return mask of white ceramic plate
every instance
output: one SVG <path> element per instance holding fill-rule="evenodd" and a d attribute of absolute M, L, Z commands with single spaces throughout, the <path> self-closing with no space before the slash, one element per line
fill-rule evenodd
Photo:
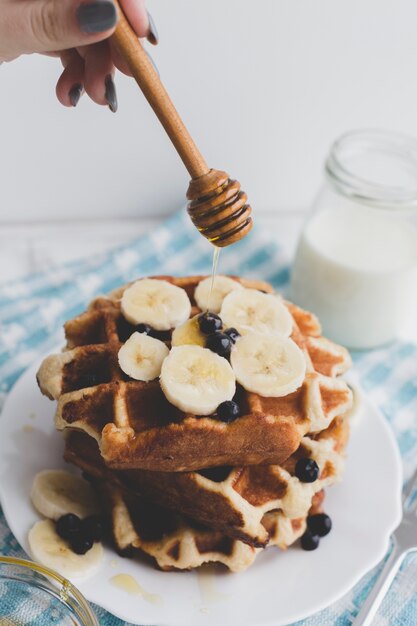
<path fill-rule="evenodd" d="M 202 572 L 161 572 L 146 563 L 121 558 L 108 548 L 101 570 L 93 577 L 85 581 L 74 581 L 87 598 L 128 622 L 164 626 L 204 626 L 218 624 L 225 626 L 272 626 L 284 625 L 307 616 L 327 606 L 345 593 L 373 566 L 385 555 L 390 534 L 401 519 L 401 463 L 395 442 L 384 419 L 364 397 L 361 417 L 353 427 L 344 482 L 328 491 L 325 506 L 333 521 L 334 531 L 323 540 L 318 550 L 308 553 L 295 546 L 284 553 L 273 547 L 260 554 L 252 567 L 246 572 L 238 574 L 208 570 Z M 54 403 L 41 396 L 35 381 L 37 363 L 22 376 L 9 395 L 0 420 L 0 495 L 7 521 L 21 545 L 28 551 L 27 532 L 39 518 L 28 499 L 33 475 L 42 469 L 65 467 L 62 457 L 63 447 L 62 435 L 54 431 L 53 423 Z M 157 594 L 157 600 L 117 588 L 110 579 L 119 573 L 131 575 L 148 594 Z"/>

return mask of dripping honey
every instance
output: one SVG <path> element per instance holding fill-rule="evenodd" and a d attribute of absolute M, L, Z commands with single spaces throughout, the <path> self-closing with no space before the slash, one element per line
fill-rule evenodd
<path fill-rule="evenodd" d="M 217 274 L 217 271 L 220 253 L 220 248 L 215 246 L 214 245 L 213 258 L 212 267 L 211 282 L 208 300 L 207 305 L 207 312 L 211 311 L 210 310 L 211 297 L 212 295 L 214 285 L 214 281 Z"/>

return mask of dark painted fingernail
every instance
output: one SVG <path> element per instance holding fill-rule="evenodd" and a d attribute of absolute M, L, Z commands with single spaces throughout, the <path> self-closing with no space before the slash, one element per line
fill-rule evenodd
<path fill-rule="evenodd" d="M 147 12 L 149 24 L 149 32 L 147 36 L 147 40 L 153 45 L 157 45 L 159 42 L 159 34 L 152 16 L 148 10 Z"/>
<path fill-rule="evenodd" d="M 115 86 L 112 75 L 108 75 L 105 80 L 105 98 L 108 104 L 110 110 L 114 113 L 117 111 L 118 107 L 117 95 Z"/>
<path fill-rule="evenodd" d="M 71 89 L 69 92 L 69 98 L 71 103 L 73 107 L 76 107 L 78 103 L 83 92 L 83 86 L 80 84 L 75 84 Z"/>
<path fill-rule="evenodd" d="M 145 50 L 146 53 L 154 68 L 158 75 L 159 77 L 160 75 L 160 73 L 158 68 L 153 58 L 147 50 Z"/>
<path fill-rule="evenodd" d="M 105 31 L 115 26 L 117 19 L 117 13 L 115 5 L 111 1 L 105 0 L 97 0 L 95 1 L 81 4 L 78 8 L 76 14 L 80 29 L 86 33 L 96 33 Z"/>

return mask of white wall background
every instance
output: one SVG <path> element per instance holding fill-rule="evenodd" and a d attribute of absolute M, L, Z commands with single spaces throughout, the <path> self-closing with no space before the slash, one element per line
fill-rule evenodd
<path fill-rule="evenodd" d="M 385 127 L 417 135 L 417 0 L 167 0 L 147 0 L 158 26 L 161 40 L 158 48 L 149 47 L 160 70 L 161 76 L 210 165 L 227 170 L 242 182 L 255 209 L 270 211 L 307 206 L 320 181 L 322 163 L 330 142 L 340 133 L 355 127 Z M 54 89 L 60 70 L 57 60 L 28 56 L 0 68 L 0 221 L 63 219 L 94 217 L 130 217 L 169 213 L 182 204 L 188 181 L 186 172 L 133 80 L 118 75 L 119 112 L 115 115 L 93 104 L 85 95 L 76 110 L 65 109 L 55 100 Z"/>

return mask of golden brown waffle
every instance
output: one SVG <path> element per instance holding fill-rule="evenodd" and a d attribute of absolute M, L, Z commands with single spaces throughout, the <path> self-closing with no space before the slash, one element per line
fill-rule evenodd
<path fill-rule="evenodd" d="M 117 551 L 125 556 L 133 556 L 138 549 L 153 557 L 160 568 L 166 570 L 195 568 L 209 562 L 221 563 L 234 572 L 245 570 L 253 563 L 260 549 L 226 536 L 219 531 L 213 530 L 197 525 L 192 521 L 167 509 L 161 507 L 135 494 L 130 494 L 113 483 L 94 479 L 93 481 L 102 501 L 103 506 L 111 526 L 113 542 Z M 271 511 L 264 516 L 263 522 L 268 529 L 270 538 L 269 545 L 285 549 L 295 542 L 306 530 L 306 517 L 292 520 L 288 519 L 280 511 Z M 321 491 L 315 495 L 309 514 L 313 515 L 322 511 L 321 505 L 325 494 Z"/>
<path fill-rule="evenodd" d="M 349 368 L 350 360 L 347 351 L 321 338 L 319 325 L 315 317 L 288 303 L 294 322 L 292 337 L 305 352 L 308 363 L 306 379 L 298 391 L 283 398 L 265 398 L 238 388 L 238 399 L 243 415 L 229 425 L 209 417 L 201 418 L 181 412 L 167 401 L 157 381 L 146 383 L 129 379 L 118 366 L 117 355 L 122 343 L 136 330 L 121 315 L 120 298 L 126 286 L 105 297 L 94 300 L 87 311 L 65 324 L 67 346 L 64 353 L 46 358 L 38 373 L 38 381 L 43 394 L 58 400 L 56 423 L 58 429 L 76 429 L 84 431 L 97 441 L 106 464 L 115 469 L 141 469 L 167 472 L 200 469 L 206 467 L 229 465 L 233 466 L 283 463 L 298 447 L 301 439 L 307 432 L 318 432 L 328 426 L 335 417 L 346 412 L 351 405 L 351 394 L 345 382 L 334 377 Z M 198 313 L 194 298 L 195 287 L 204 277 L 175 278 L 164 276 L 158 277 L 185 289 L 193 306 L 191 316 Z M 272 288 L 267 283 L 234 278 L 246 286 L 272 293 Z M 169 343 L 170 332 L 160 336 Z"/>
<path fill-rule="evenodd" d="M 95 485 L 100 497 L 107 517 L 111 525 L 113 542 L 117 551 L 124 556 L 133 556 L 138 549 L 153 557 L 160 568 L 166 570 L 195 568 L 207 562 L 216 562 L 223 563 L 232 571 L 241 571 L 247 569 L 253 562 L 258 550 L 242 542 L 227 537 L 220 532 L 198 527 L 172 511 L 159 507 L 153 503 L 136 495 L 129 494 L 113 483 L 95 480 Z"/>
<path fill-rule="evenodd" d="M 100 457 L 96 443 L 83 433 L 69 432 L 66 438 L 65 458 L 89 474 L 113 484 L 129 493 L 145 497 L 159 505 L 182 514 L 227 536 L 239 539 L 256 547 L 263 547 L 271 540 L 262 520 L 267 512 L 278 510 L 289 520 L 305 518 L 315 495 L 322 490 L 340 480 L 343 469 L 343 454 L 349 431 L 347 419 L 335 418 L 330 427 L 315 437 L 303 437 L 299 448 L 283 465 L 251 466 L 236 468 L 214 468 L 197 472 L 173 473 L 138 470 L 112 471 L 107 468 Z M 295 463 L 302 458 L 314 459 L 321 470 L 318 479 L 311 483 L 301 482 L 295 475 Z"/>

